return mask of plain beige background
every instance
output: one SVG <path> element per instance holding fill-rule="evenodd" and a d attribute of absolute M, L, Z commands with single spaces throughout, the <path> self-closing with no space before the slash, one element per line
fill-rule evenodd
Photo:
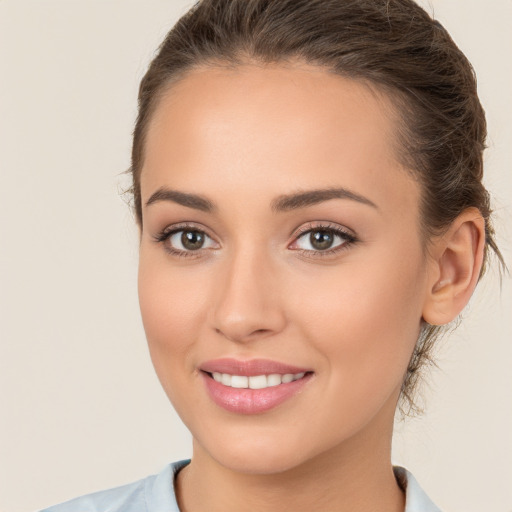
<path fill-rule="evenodd" d="M 136 296 L 137 236 L 130 213 L 118 193 L 128 182 L 119 174 L 129 166 L 130 136 L 134 118 L 138 83 L 154 50 L 174 21 L 191 5 L 191 0 L 0 0 L 0 512 L 27 512 L 97 489 L 123 484 L 158 471 L 167 463 L 190 455 L 190 439 L 160 388 L 147 355 Z M 397 424 L 394 460 L 409 467 L 441 509 L 454 512 L 512 512 L 512 289 L 510 277 L 504 279 L 501 299 L 496 272 L 482 282 L 457 332 L 443 342 L 439 357 L 440 370 L 432 371 L 427 390 L 427 412 L 424 417 Z M 512 228 L 512 98 L 512 0 L 434 0 L 430 6 L 474 64 L 489 124 L 486 183 L 494 195 L 499 242 L 511 268 Z"/>

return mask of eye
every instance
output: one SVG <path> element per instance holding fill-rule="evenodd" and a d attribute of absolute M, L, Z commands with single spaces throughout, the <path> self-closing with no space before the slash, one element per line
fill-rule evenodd
<path fill-rule="evenodd" d="M 312 228 L 307 228 L 301 231 L 291 246 L 289 246 L 290 249 L 299 250 L 308 253 L 317 253 L 321 252 L 331 254 L 348 246 L 356 241 L 355 237 L 339 228 L 328 226 L 319 226 Z"/>
<path fill-rule="evenodd" d="M 168 242 L 174 249 L 185 251 L 193 251 L 213 246 L 212 245 L 213 240 L 203 232 L 195 230 L 182 230 L 175 232 L 168 237 Z"/>
<path fill-rule="evenodd" d="M 203 231 L 194 227 L 176 227 L 170 229 L 168 228 L 155 237 L 155 240 L 164 244 L 165 249 L 170 253 L 179 256 L 191 256 L 195 252 L 199 252 L 203 249 L 217 248 L 218 244 L 214 240 Z"/>

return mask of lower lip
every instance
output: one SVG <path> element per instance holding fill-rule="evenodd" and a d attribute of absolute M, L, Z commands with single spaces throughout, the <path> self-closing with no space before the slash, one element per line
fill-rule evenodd
<path fill-rule="evenodd" d="M 262 413 L 276 407 L 300 392 L 313 375 L 309 373 L 300 379 L 287 383 L 262 389 L 234 388 L 224 385 L 216 381 L 208 374 L 203 372 L 202 375 L 209 394 L 213 401 L 219 406 L 231 412 L 248 415 Z"/>

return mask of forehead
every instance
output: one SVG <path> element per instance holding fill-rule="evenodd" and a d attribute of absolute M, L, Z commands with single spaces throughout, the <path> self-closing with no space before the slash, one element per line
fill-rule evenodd
<path fill-rule="evenodd" d="M 232 187 L 240 193 L 248 190 L 270 196 L 291 188 L 301 189 L 342 186 L 370 195 L 385 191 L 396 192 L 396 197 L 413 182 L 398 163 L 395 150 L 396 115 L 390 98 L 366 84 L 336 75 L 316 66 L 301 64 L 251 64 L 238 67 L 207 67 L 194 70 L 169 88 L 157 107 L 147 133 L 144 164 L 141 179 L 143 201 L 156 188 L 163 185 L 205 192 Z"/>

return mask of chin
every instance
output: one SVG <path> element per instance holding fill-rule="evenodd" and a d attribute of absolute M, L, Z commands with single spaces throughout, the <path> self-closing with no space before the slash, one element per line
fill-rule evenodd
<path fill-rule="evenodd" d="M 291 433 L 289 428 L 279 431 L 275 428 L 252 428 L 228 429 L 224 432 L 215 434 L 211 430 L 194 435 L 194 456 L 206 456 L 227 469 L 240 473 L 258 475 L 266 475 L 282 473 L 299 467 L 328 448 L 317 443 L 304 443 L 304 438 L 310 438 L 307 433 L 295 428 L 295 432 Z M 203 438 L 207 443 L 200 443 Z"/>

